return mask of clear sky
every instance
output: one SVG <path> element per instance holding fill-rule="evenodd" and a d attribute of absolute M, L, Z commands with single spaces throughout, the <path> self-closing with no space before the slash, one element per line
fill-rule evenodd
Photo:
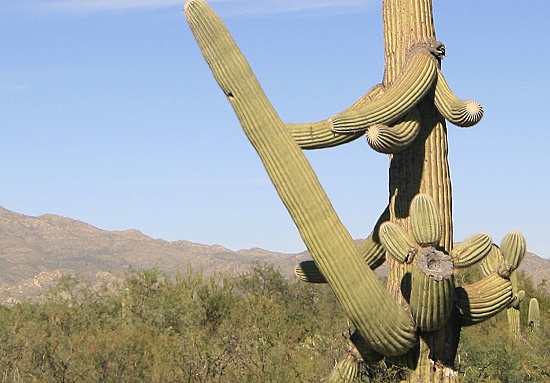
<path fill-rule="evenodd" d="M 137 229 L 155 238 L 223 245 L 234 250 L 255 247 L 284 252 L 298 252 L 305 249 L 293 224 L 268 179 L 255 152 L 246 139 L 228 102 L 214 81 L 183 17 L 183 0 L 0 0 L 0 164 L 0 206 L 31 216 L 52 213 L 84 221 L 105 230 Z M 442 70 L 457 96 L 479 100 L 486 110 L 482 122 L 468 130 L 449 125 L 451 175 L 453 180 L 455 241 L 459 241 L 476 232 L 488 232 L 497 244 L 508 230 L 521 230 L 527 238 L 528 250 L 550 258 L 550 125 L 549 121 L 550 53 L 548 46 L 550 7 L 549 0 L 433 0 L 437 36 L 448 48 Z M 283 121 L 302 122 L 323 119 L 344 109 L 383 78 L 383 54 L 381 0 L 224 0 L 210 3 L 226 22 Z M 345 146 L 306 153 L 342 220 L 355 238 L 364 238 L 388 201 L 388 158 L 371 150 L 363 138 Z"/>

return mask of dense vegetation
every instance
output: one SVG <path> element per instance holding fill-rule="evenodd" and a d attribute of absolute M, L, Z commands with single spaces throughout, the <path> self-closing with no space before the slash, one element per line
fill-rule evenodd
<path fill-rule="evenodd" d="M 207 277 L 196 271 L 169 277 L 156 270 L 130 272 L 119 285 L 106 284 L 101 288 L 93 287 L 75 277 L 64 277 L 43 299 L 0 308 L 0 382 L 7 382 L 247 382 L 320 382 L 328 375 L 333 365 L 345 353 L 346 341 L 342 334 L 348 331 L 348 324 L 328 287 L 290 282 L 271 266 L 257 266 L 251 273 L 238 277 L 223 275 Z M 519 340 L 512 342 L 507 335 L 506 315 L 464 330 L 458 366 L 464 382 L 550 382 L 549 317 L 550 298 L 533 287 L 529 280 L 522 276 L 521 282 L 529 298 L 533 296 L 540 300 L 542 325 L 538 332 L 531 332 L 526 325 Z M 389 382 L 397 372 L 397 368 L 381 364 L 364 370 L 362 382 Z"/>

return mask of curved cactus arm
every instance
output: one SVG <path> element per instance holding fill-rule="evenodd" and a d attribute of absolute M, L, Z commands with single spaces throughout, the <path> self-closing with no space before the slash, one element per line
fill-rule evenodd
<path fill-rule="evenodd" d="M 480 261 L 489 254 L 493 245 L 492 242 L 492 238 L 488 235 L 484 233 L 480 233 L 471 236 L 453 248 L 451 252 L 455 267 L 460 268 L 468 267 Z"/>
<path fill-rule="evenodd" d="M 295 274 L 301 281 L 311 283 L 320 283 L 318 284 L 328 283 L 326 279 L 322 273 L 313 260 L 307 260 L 299 263 L 295 268 Z"/>
<path fill-rule="evenodd" d="M 382 224 L 390 219 L 389 207 L 388 205 L 377 221 L 371 233 L 366 240 L 361 243 L 359 247 L 359 253 L 371 270 L 374 270 L 381 266 L 386 260 L 386 250 L 380 240 L 379 231 Z"/>
<path fill-rule="evenodd" d="M 330 119 L 327 119 L 321 121 L 301 123 L 289 123 L 285 124 L 286 128 L 301 148 L 306 150 L 327 148 L 336 146 L 350 142 L 364 135 L 364 129 L 354 133 L 336 133 L 332 131 Z M 360 108 L 369 102 L 383 91 L 383 87 L 380 83 L 373 87 L 363 96 L 343 112 L 352 111 Z"/>
<path fill-rule="evenodd" d="M 495 272 L 499 272 L 503 268 L 504 262 L 504 258 L 503 258 L 499 247 L 492 243 L 489 253 L 483 258 L 479 264 L 480 269 L 484 277 L 486 277 Z"/>
<path fill-rule="evenodd" d="M 455 304 L 461 313 L 463 321 L 463 325 L 467 326 L 479 323 L 490 318 L 509 306 L 514 297 L 510 280 L 502 277 L 496 273 L 492 273 L 486 277 L 472 284 L 455 288 Z"/>
<path fill-rule="evenodd" d="M 184 7 L 186 18 L 206 60 L 219 85 L 228 98 L 249 140 L 256 150 L 272 182 L 296 225 L 301 236 L 319 268 L 329 283 L 347 315 L 373 349 L 385 355 L 397 355 L 405 353 L 419 341 L 411 318 L 383 287 L 375 273 L 365 264 L 351 236 L 342 224 L 305 156 L 288 131 L 262 90 L 247 62 L 221 20 L 204 0 L 188 0 Z"/>
<path fill-rule="evenodd" d="M 391 126 L 380 124 L 376 124 L 369 126 L 366 132 L 367 142 L 375 151 L 386 154 L 394 154 L 402 151 L 409 147 L 419 134 L 421 124 L 420 119 L 420 114 L 417 108 L 413 107 L 404 117 L 398 120 Z"/>
<path fill-rule="evenodd" d="M 423 46 L 417 49 L 413 48 L 400 76 L 396 80 L 392 86 L 388 88 L 378 96 L 373 98 L 372 102 L 368 103 L 359 108 L 331 116 L 332 130 L 337 133 L 353 133 L 366 130 L 370 126 L 376 124 L 390 125 L 408 112 L 428 91 L 434 83 L 437 72 L 438 62 L 429 49 Z"/>
<path fill-rule="evenodd" d="M 478 123 L 483 116 L 483 108 L 477 101 L 471 100 L 462 100 L 455 96 L 449 86 L 440 70 L 438 70 L 435 91 L 434 101 L 437 108 L 444 118 L 453 124 L 460 127 L 469 127 Z"/>
<path fill-rule="evenodd" d="M 365 134 L 362 131 L 354 134 L 342 134 L 333 132 L 330 128 L 330 122 L 326 120 L 316 122 L 295 124 L 289 123 L 286 124 L 286 128 L 301 148 L 306 150 L 332 147 L 348 143 L 355 140 Z"/>
<path fill-rule="evenodd" d="M 505 262 L 505 270 L 510 273 L 517 269 L 526 252 L 526 242 L 524 236 L 519 232 L 515 231 L 511 231 L 505 235 L 501 243 L 500 249 Z"/>
<path fill-rule="evenodd" d="M 379 233 L 381 242 L 389 254 L 402 263 L 410 263 L 419 250 L 421 249 L 407 231 L 397 224 L 393 222 L 386 222 L 381 225 Z"/>

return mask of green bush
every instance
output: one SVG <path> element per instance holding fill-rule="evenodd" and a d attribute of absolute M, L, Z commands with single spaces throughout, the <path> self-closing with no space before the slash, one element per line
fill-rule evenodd
<path fill-rule="evenodd" d="M 320 382 L 328 376 L 333 365 L 345 353 L 346 341 L 342 334 L 348 330 L 348 323 L 329 287 L 290 282 L 271 266 L 258 266 L 243 276 L 224 275 L 206 276 L 199 272 L 190 271 L 170 277 L 158 270 L 130 271 L 122 283 L 106 285 L 99 289 L 75 277 L 64 277 L 41 300 L 24 302 L 12 307 L 0 306 L 0 382 L 114 382 L 119 383 L 222 382 Z M 548 316 L 549 298 L 530 284 L 524 275 L 520 279 L 528 296 L 536 296 L 541 304 L 541 333 L 524 330 L 521 340 L 514 344 L 502 335 L 507 333 L 505 316 L 499 316 L 483 324 L 464 329 L 458 364 L 464 382 L 550 382 Z M 381 363 L 363 369 L 362 382 L 393 382 L 400 372 Z"/>

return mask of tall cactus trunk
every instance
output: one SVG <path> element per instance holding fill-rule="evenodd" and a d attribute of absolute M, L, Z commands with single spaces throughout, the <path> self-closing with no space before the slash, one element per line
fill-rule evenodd
<path fill-rule="evenodd" d="M 419 193 L 430 195 L 438 205 L 442 223 L 442 237 L 439 244 L 447 253 L 451 252 L 453 234 L 452 229 L 451 185 L 447 155 L 447 135 L 445 121 L 437 109 L 432 97 L 425 97 L 419 104 L 421 126 L 419 136 L 409 148 L 399 153 L 391 154 L 390 177 L 390 208 L 391 220 L 399 224 L 410 232 L 409 208 L 412 200 Z M 411 47 L 420 42 L 436 42 L 436 37 L 433 22 L 431 0 L 384 0 L 383 13 L 386 67 L 383 82 L 386 87 L 391 86 L 401 71 Z M 445 366 L 438 362 L 445 359 L 444 354 L 454 354 L 454 350 L 445 350 L 445 331 L 461 331 L 448 325 L 437 332 L 422 336 L 419 356 L 414 371 L 409 378 L 408 382 L 458 382 L 457 373 L 449 366 Z M 396 299 L 403 300 L 403 295 L 407 295 L 407 291 L 402 291 L 402 281 L 406 273 L 410 272 L 410 265 L 397 262 L 393 257 L 388 257 L 389 276 L 388 281 L 388 289 Z"/>

